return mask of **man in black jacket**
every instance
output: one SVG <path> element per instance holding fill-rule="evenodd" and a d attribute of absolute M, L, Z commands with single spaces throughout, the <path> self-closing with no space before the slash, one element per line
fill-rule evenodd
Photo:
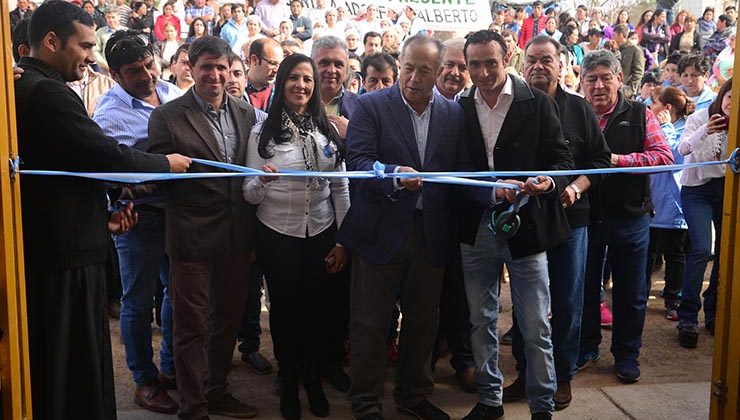
<path fill-rule="evenodd" d="M 566 408 L 572 399 L 570 383 L 575 373 L 579 342 L 585 268 L 586 264 L 587 228 L 589 221 L 589 211 L 588 190 L 602 180 L 600 175 L 570 177 L 570 184 L 561 192 L 560 200 L 566 213 L 572 232 L 565 242 L 547 251 L 550 282 L 552 336 L 557 387 L 554 400 L 556 410 Z M 558 108 L 564 136 L 574 159 L 576 168 L 581 169 L 606 168 L 610 166 L 610 153 L 590 105 L 581 97 L 565 92 L 558 82 L 562 66 L 559 57 L 561 53 L 568 54 L 560 44 L 549 36 L 537 36 L 530 41 L 525 51 L 524 76 L 529 84 L 544 91 L 555 100 Z M 504 390 L 504 402 L 516 401 L 525 397 L 526 375 L 520 374 L 516 381 Z M 525 372 L 526 362 L 521 335 L 515 327 L 512 351 L 517 361 L 517 371 Z"/>
<path fill-rule="evenodd" d="M 472 338 L 473 352 L 476 364 L 476 382 L 479 402 L 465 420 L 498 419 L 503 416 L 502 397 L 503 376 L 498 367 L 498 345 L 497 332 L 499 279 L 504 261 L 509 269 L 513 304 L 526 343 L 527 371 L 527 392 L 533 419 L 550 419 L 556 384 L 549 322 L 547 318 L 550 307 L 546 250 L 562 242 L 568 237 L 570 230 L 560 198 L 567 180 L 558 180 L 558 186 L 551 177 L 539 176 L 520 180 L 506 180 L 528 193 L 530 202 L 520 209 L 521 225 L 518 233 L 508 240 L 491 232 L 492 214 L 504 211 L 514 199 L 513 189 L 498 189 L 492 202 L 493 210 L 471 202 L 463 202 L 460 232 L 463 269 L 473 328 Z M 465 115 L 470 153 L 476 170 L 544 170 L 572 169 L 573 159 L 563 136 L 554 103 L 545 93 L 531 88 L 519 79 L 506 75 L 504 63 L 506 46 L 502 36 L 484 29 L 468 37 L 464 49 L 467 64 L 474 86 L 460 98 Z"/>
<path fill-rule="evenodd" d="M 125 232 L 135 218 L 128 206 L 128 221 L 119 214 L 110 218 L 106 209 L 105 182 L 73 177 L 23 177 L 22 192 L 24 245 L 33 407 L 34 417 L 46 419 L 114 419 L 116 415 L 110 338 L 107 321 L 105 291 L 105 261 L 108 255 L 107 234 Z M 64 83 L 81 79 L 86 66 L 93 62 L 94 28 L 92 17 L 75 5 L 59 1 L 44 3 L 33 15 L 29 27 L 30 57 L 21 58 L 23 77 L 15 83 L 15 93 L 20 154 L 25 168 L 85 172 L 183 172 L 189 167 L 190 159 L 180 155 L 151 155 L 122 146 L 104 134 L 90 118 L 79 96 Z"/>
<path fill-rule="evenodd" d="M 11 34 L 15 28 L 22 19 L 30 17 L 33 12 L 30 7 L 30 0 L 18 0 L 16 9 L 13 10 L 9 13 Z"/>
<path fill-rule="evenodd" d="M 617 377 L 624 382 L 635 382 L 640 379 L 639 357 L 647 304 L 646 282 L 647 250 L 649 239 L 649 215 L 653 209 L 648 175 L 621 173 L 607 176 L 589 195 L 591 207 L 591 223 L 588 229 L 589 238 L 584 290 L 584 300 L 578 366 L 579 370 L 599 357 L 600 331 L 600 292 L 603 273 L 603 263 L 607 248 L 614 283 L 613 296 L 614 318 L 611 351 L 614 356 Z M 634 167 L 673 164 L 673 155 L 663 135 L 656 117 L 641 103 L 626 99 L 619 89 L 623 77 L 618 60 L 609 51 L 601 50 L 590 53 L 583 61 L 581 77 L 586 99 L 593 109 L 611 152 L 611 167 Z"/>

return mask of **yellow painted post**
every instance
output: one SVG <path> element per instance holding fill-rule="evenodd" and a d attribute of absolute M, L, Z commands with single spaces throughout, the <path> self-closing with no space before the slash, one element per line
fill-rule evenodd
<path fill-rule="evenodd" d="M 726 173 L 723 210 L 720 261 L 719 290 L 715 331 L 710 410 L 710 420 L 737 420 L 740 416 L 738 393 L 740 383 L 740 284 L 734 284 L 740 276 L 740 246 L 736 246 L 740 229 L 740 175 L 733 174 L 728 168 Z M 737 147 L 740 134 L 740 81 L 734 81 L 732 92 L 732 111 L 730 129 L 728 133 L 728 150 L 733 150 Z M 735 67 L 740 68 L 740 55 L 735 58 Z"/>
<path fill-rule="evenodd" d="M 0 327 L 2 334 L 0 341 L 0 382 L 2 397 L 2 413 L 4 419 L 31 419 L 31 398 L 24 276 L 19 179 L 12 176 L 9 165 L 9 159 L 14 157 L 17 146 L 12 69 L 11 40 L 9 28 L 9 9 L 7 0 L 0 0 L 0 174 Z"/>

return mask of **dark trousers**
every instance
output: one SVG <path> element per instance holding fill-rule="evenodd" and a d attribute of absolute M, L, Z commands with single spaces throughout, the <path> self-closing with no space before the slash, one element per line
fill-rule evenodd
<path fill-rule="evenodd" d="M 250 257 L 246 255 L 226 257 L 210 261 L 183 261 L 170 258 L 170 288 L 174 323 L 173 334 L 176 377 L 180 400 L 179 417 L 185 419 L 196 419 L 207 416 L 207 401 L 218 401 L 227 394 L 227 378 L 231 365 L 237 332 L 242 317 L 247 291 L 245 279 L 248 275 L 250 267 Z"/>
<path fill-rule="evenodd" d="M 470 321 L 470 313 L 464 285 L 460 249 L 458 244 L 454 251 L 450 263 L 446 268 L 442 288 L 439 312 L 439 330 L 434 350 L 435 356 L 438 356 L 442 338 L 447 342 L 447 346 L 452 355 L 450 363 L 457 373 L 466 369 L 475 367 L 471 345 L 471 335 L 472 325 Z"/>
<path fill-rule="evenodd" d="M 345 358 L 345 341 L 349 336 L 350 281 L 351 269 L 351 262 L 349 260 L 345 269 L 337 273 L 329 275 L 327 295 L 329 308 L 331 308 L 331 315 L 325 320 L 324 324 L 326 331 L 327 342 L 325 347 L 326 353 L 325 362 L 329 367 L 341 364 Z"/>
<path fill-rule="evenodd" d="M 360 417 L 371 413 L 382 412 L 381 398 L 386 374 L 386 340 L 393 307 L 400 289 L 404 315 L 400 338 L 400 352 L 396 370 L 395 403 L 405 407 L 414 406 L 431 394 L 434 384 L 430 365 L 432 349 L 437 332 L 439 303 L 445 267 L 434 266 L 427 254 L 424 234 L 423 217 L 418 211 L 414 218 L 414 225 L 397 255 L 389 263 L 381 265 L 375 264 L 358 255 L 353 256 L 350 321 L 351 359 L 351 389 L 349 395 L 354 417 Z"/>
<path fill-rule="evenodd" d="M 607 252 L 612 271 L 613 289 L 613 319 L 611 351 L 616 361 L 639 358 L 642 341 L 642 336 L 647 306 L 646 279 L 645 281 L 647 250 L 649 239 L 649 215 L 639 217 L 612 220 L 590 225 L 588 229 L 588 251 L 586 267 L 580 346 L 580 353 L 597 352 L 601 341 L 600 312 L 600 291 L 602 286 L 604 257 Z"/>
<path fill-rule="evenodd" d="M 238 332 L 239 346 L 239 351 L 244 354 L 249 354 L 260 350 L 260 338 L 262 331 L 260 323 L 261 309 L 262 286 L 264 273 L 258 262 L 255 261 L 251 267 L 251 272 L 248 279 L 246 279 L 248 291 L 243 315 L 240 327 Z"/>
<path fill-rule="evenodd" d="M 650 241 L 648 251 L 647 260 L 646 283 L 648 296 L 652 286 L 651 278 L 657 257 L 657 255 L 664 254 L 665 262 L 665 285 L 663 291 L 663 295 L 666 307 L 671 307 L 680 303 L 680 295 L 686 262 L 685 243 L 687 230 L 683 229 L 678 229 L 656 228 L 650 227 Z"/>
<path fill-rule="evenodd" d="M 29 346 L 33 409 L 34 418 L 48 420 L 89 419 L 116 420 L 116 409 L 110 335 L 106 306 L 105 282 L 106 276 L 105 263 L 61 271 L 51 271 L 45 261 L 27 256 L 26 261 L 26 282 Z"/>
<path fill-rule="evenodd" d="M 328 286 L 325 257 L 335 245 L 336 229 L 332 226 L 314 237 L 298 238 L 281 234 L 260 223 L 257 230 L 257 256 L 264 270 L 270 297 L 270 324 L 275 356 L 280 366 L 281 374 L 295 374 L 299 368 L 305 364 L 312 364 L 317 366 L 324 353 L 324 346 L 326 341 L 324 324 L 329 317 L 329 308 L 327 304 Z"/>

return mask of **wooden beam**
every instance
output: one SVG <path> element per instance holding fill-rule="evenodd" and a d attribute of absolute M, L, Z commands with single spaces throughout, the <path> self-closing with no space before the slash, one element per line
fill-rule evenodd
<path fill-rule="evenodd" d="M 2 52 L 0 69 L 0 235 L 0 323 L 2 335 L 0 341 L 0 383 L 2 394 L 2 413 L 4 419 L 31 419 L 31 398 L 24 274 L 19 179 L 11 173 L 10 159 L 14 158 L 17 148 L 14 89 L 12 69 L 11 41 L 8 0 L 0 0 L 0 46 Z"/>
<path fill-rule="evenodd" d="M 740 276 L 740 247 L 737 242 L 740 231 L 740 175 L 734 174 L 728 166 L 726 170 L 722 224 L 721 247 L 719 258 L 720 264 L 717 309 L 715 330 L 710 409 L 709 418 L 713 420 L 735 420 L 740 418 L 740 410 L 738 404 L 738 391 L 740 379 L 740 283 L 736 283 Z M 732 111 L 730 127 L 728 133 L 728 152 L 737 148 L 740 135 L 740 82 L 734 82 L 732 90 Z M 735 67 L 740 66 L 740 55 L 735 58 Z"/>

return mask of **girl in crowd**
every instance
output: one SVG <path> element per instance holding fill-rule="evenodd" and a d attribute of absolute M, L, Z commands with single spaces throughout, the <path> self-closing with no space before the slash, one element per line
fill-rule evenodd
<path fill-rule="evenodd" d="M 647 11 L 643 12 L 639 20 L 635 29 L 635 31 L 638 35 L 639 40 L 641 43 L 642 31 L 642 27 L 646 24 L 651 20 L 653 15 L 653 11 L 651 10 L 645 10 Z"/>
<path fill-rule="evenodd" d="M 330 316 L 327 299 L 329 292 L 328 274 L 342 270 L 347 262 L 347 252 L 335 242 L 335 235 L 349 207 L 348 179 L 344 178 L 281 178 L 265 176 L 245 180 L 243 189 L 245 200 L 257 206 L 257 256 L 264 268 L 271 301 L 270 322 L 275 354 L 283 381 L 280 405 L 283 418 L 298 419 L 302 415 L 298 393 L 298 377 L 302 376 L 311 412 L 319 418 L 329 415 L 329 404 L 322 388 L 319 371 L 326 340 L 323 327 Z M 323 171 L 344 171 L 344 144 L 327 118 L 320 100 L 317 65 L 308 56 L 294 53 L 281 63 L 276 77 L 274 103 L 265 121 L 253 129 L 249 141 L 247 165 L 271 173 L 284 170 Z"/>
<path fill-rule="evenodd" d="M 206 35 L 206 26 L 204 21 L 201 17 L 196 17 L 192 22 L 189 28 L 188 36 L 185 43 L 192 44 L 196 40 Z"/>
<path fill-rule="evenodd" d="M 722 225 L 722 211 L 725 165 L 717 165 L 695 168 L 685 168 L 681 176 L 681 203 L 687 223 L 691 247 L 682 284 L 681 301 L 678 309 L 679 327 L 679 343 L 682 347 L 696 348 L 698 339 L 698 313 L 702 306 L 700 294 L 708 261 L 712 251 L 712 225 L 714 226 L 716 237 L 713 251 L 719 256 Z M 716 99 L 708 108 L 699 110 L 688 118 L 679 146 L 679 152 L 684 155 L 684 163 L 711 161 L 723 159 L 727 152 L 727 135 L 731 105 L 732 78 L 721 87 Z M 715 322 L 719 266 L 719 259 L 714 259 L 708 287 L 703 294 L 704 300 L 705 326 L 713 335 Z"/>
<path fill-rule="evenodd" d="M 711 36 L 716 30 L 716 23 L 714 19 L 714 8 L 708 6 L 704 11 L 701 18 L 698 19 L 698 29 L 702 38 L 703 43 L 704 42 L 708 41 Z"/>
<path fill-rule="evenodd" d="M 650 175 L 651 191 L 655 214 L 650 223 L 650 244 L 648 250 L 647 279 L 647 292 L 651 291 L 651 277 L 657 255 L 661 254 L 665 256 L 665 283 L 662 294 L 665 302 L 666 318 L 673 321 L 678 321 L 677 311 L 680 301 L 680 294 L 685 269 L 686 255 L 684 251 L 684 244 L 687 226 L 682 210 L 680 192 L 680 171 L 656 173 Z M 683 163 L 683 157 L 677 149 L 688 116 L 694 112 L 695 103 L 682 91 L 674 87 L 658 88 L 653 92 L 651 110 L 656 115 L 668 144 L 671 148 L 676 165 Z"/>
<path fill-rule="evenodd" d="M 568 52 L 568 59 L 576 74 L 580 73 L 580 65 L 584 55 L 583 50 L 578 43 L 579 37 L 579 31 L 576 27 L 570 26 L 566 26 L 565 32 L 559 40 L 561 44 L 565 47 Z"/>
<path fill-rule="evenodd" d="M 166 37 L 165 30 L 165 26 L 169 24 L 173 25 L 176 31 L 176 39 L 180 41 L 181 35 L 181 26 L 179 18 L 174 13 L 174 1 L 168 1 L 163 7 L 163 14 L 157 18 L 154 27 L 154 33 L 157 41 L 164 41 Z"/>
<path fill-rule="evenodd" d="M 171 60 L 175 53 L 183 42 L 176 37 L 179 33 L 173 24 L 167 23 L 164 27 L 164 39 L 161 41 L 156 43 L 156 51 L 158 52 L 161 59 L 163 73 L 162 78 L 166 80 L 171 76 L 171 70 L 169 69 Z"/>
<path fill-rule="evenodd" d="M 685 21 L 689 14 L 687 10 L 681 10 L 676 16 L 673 24 L 669 27 L 669 31 L 672 37 L 674 37 L 678 34 L 684 31 L 684 27 Z"/>
<path fill-rule="evenodd" d="M 654 12 L 651 19 L 642 27 L 641 45 L 656 58 L 655 62 L 658 63 L 664 60 L 667 55 L 668 45 L 670 41 L 670 35 L 668 27 L 666 23 L 666 10 L 659 9 Z"/>

